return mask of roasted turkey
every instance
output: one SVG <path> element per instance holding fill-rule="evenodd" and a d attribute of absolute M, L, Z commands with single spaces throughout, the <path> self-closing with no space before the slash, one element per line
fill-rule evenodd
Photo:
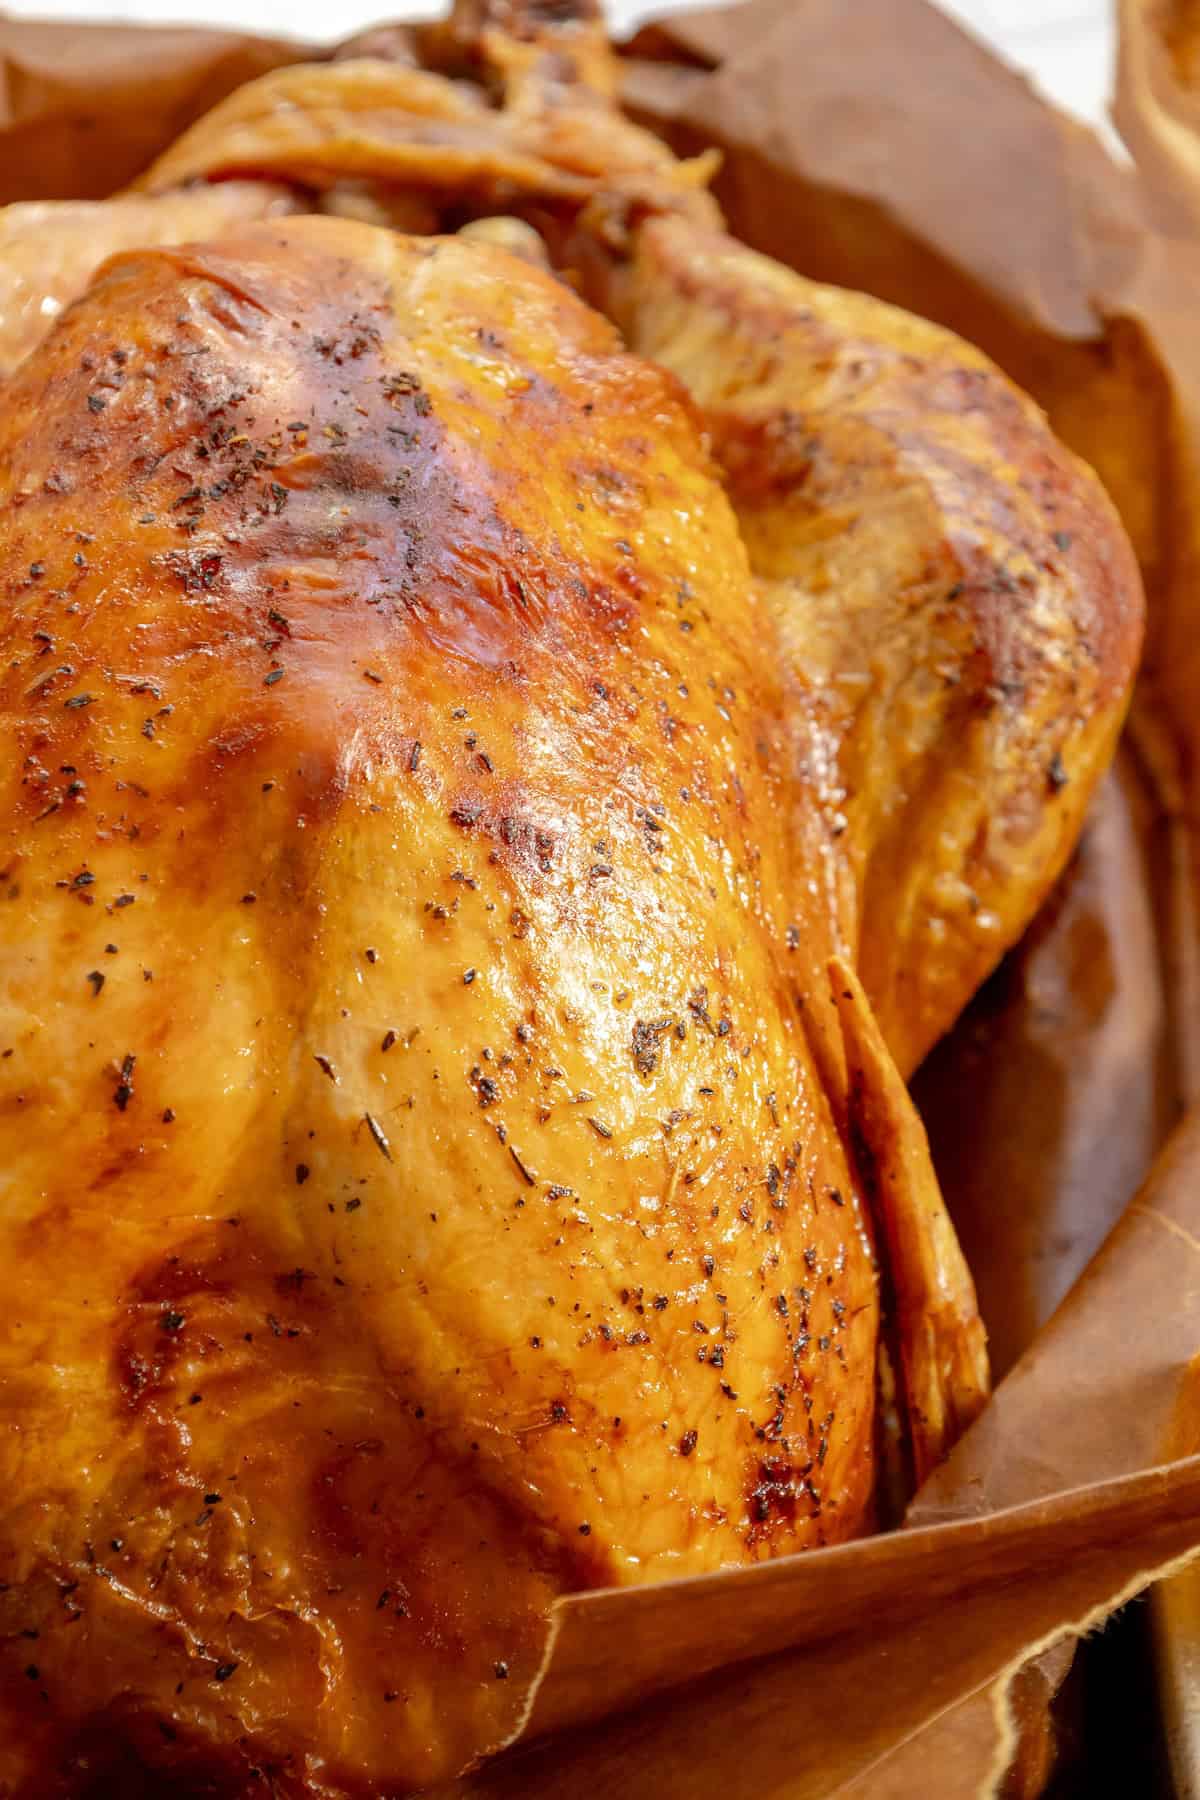
<path fill-rule="evenodd" d="M 948 334 L 866 298 L 814 286 L 728 237 L 703 178 L 619 115 L 608 48 L 594 22 L 467 7 L 420 39 L 426 67 L 362 60 L 282 72 L 237 93 L 164 154 L 132 197 L 0 214 L 3 717 L 0 1077 L 3 1201 L 0 1793 L 398 1794 L 452 1776 L 519 1730 L 556 1596 L 586 1586 L 654 1581 L 842 1541 L 880 1522 L 881 1358 L 894 1375 L 910 1480 L 924 1475 L 987 1396 L 982 1327 L 903 1080 L 1021 930 L 1062 866 L 1119 728 L 1140 642 L 1141 598 L 1132 556 L 1100 486 L 986 359 Z"/>

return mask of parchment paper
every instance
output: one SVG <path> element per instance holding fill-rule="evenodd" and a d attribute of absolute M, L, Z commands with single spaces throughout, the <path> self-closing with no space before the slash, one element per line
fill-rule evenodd
<path fill-rule="evenodd" d="M 1143 563 L 1153 609 L 1146 671 L 1120 767 L 1105 789 L 1078 858 L 1041 920 L 916 1083 L 946 1189 L 974 1262 L 1004 1381 L 992 1404 L 917 1502 L 905 1530 L 830 1551 L 658 1588 L 578 1596 L 558 1608 L 552 1649 L 522 1747 L 442 1793 L 565 1797 L 610 1791 L 637 1797 L 976 1796 L 1039 1791 L 1052 1758 L 1045 1706 L 1066 1665 L 1061 1644 L 1200 1544 L 1200 1121 L 1185 1122 L 1079 1285 L 1067 1292 L 1200 1084 L 1200 1021 L 1193 922 L 1196 698 L 1200 698 L 1200 634 L 1194 625 L 1200 546 L 1200 252 L 1176 206 L 1035 97 L 1024 82 L 919 0 L 752 0 L 737 10 L 679 17 L 637 39 L 626 79 L 630 105 L 680 148 L 723 147 L 718 194 L 740 235 L 814 276 L 862 287 L 947 323 L 976 340 L 1043 401 L 1060 432 L 1096 465 L 1121 507 Z M 129 179 L 191 119 L 248 76 L 305 54 L 301 46 L 215 33 L 0 23 L 0 198 L 101 195 Z"/>

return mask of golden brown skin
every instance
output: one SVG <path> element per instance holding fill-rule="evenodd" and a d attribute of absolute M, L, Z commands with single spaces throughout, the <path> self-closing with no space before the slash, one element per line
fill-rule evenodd
<path fill-rule="evenodd" d="M 599 189 L 649 195 L 691 206 L 710 219 L 717 217 L 714 202 L 698 188 L 710 165 L 681 163 L 659 139 L 630 123 L 610 106 L 572 86 L 556 99 L 541 82 L 525 78 L 523 59 L 513 72 L 511 103 L 496 111 L 473 85 L 367 57 L 326 64 L 299 64 L 280 69 L 238 89 L 180 136 L 135 183 L 136 192 L 161 194 L 200 178 L 223 181 L 250 172 L 322 190 L 350 178 L 436 193 L 450 206 L 510 204 L 514 197 L 580 206 Z"/>
<path fill-rule="evenodd" d="M 620 320 L 631 346 L 677 372 L 700 405 L 789 669 L 826 748 L 828 805 L 843 837 L 840 882 L 844 930 L 893 1053 L 906 1073 L 914 1068 L 1023 929 L 1066 861 L 1097 779 L 1110 758 L 1140 645 L 1142 602 L 1133 554 L 1099 482 L 1053 438 L 1042 415 L 984 356 L 949 333 L 869 298 L 809 282 L 690 217 L 652 217 L 632 230 L 632 264 L 586 258 L 586 232 L 572 236 L 594 298 Z M 348 92 L 376 94 L 376 107 L 398 82 L 421 82 L 469 113 L 458 89 L 427 73 L 354 62 L 280 71 L 237 93 L 170 152 L 147 181 L 237 167 L 237 131 L 258 132 L 257 171 L 323 179 L 293 139 L 323 133 L 328 211 L 433 230 L 438 212 L 416 189 L 334 181 L 338 170 L 379 168 L 380 142 L 350 158 L 344 133 L 331 136 L 313 94 L 336 115 Z M 0 218 L 10 303 L 0 310 L 0 371 L 13 365 L 85 282 L 104 251 L 138 236 L 171 241 L 245 211 L 277 210 L 287 200 L 267 184 L 227 183 L 94 207 L 10 207 Z M 417 136 L 401 149 L 445 182 L 484 179 Z M 536 129 L 538 81 L 514 81 L 516 117 Z M 43 288 L 23 271 L 48 241 L 60 266 Z M 600 108 L 577 117 L 561 105 L 546 109 L 558 138 L 568 116 L 583 142 Z M 232 115 L 258 120 L 263 111 L 287 142 L 268 156 L 259 124 L 233 126 Z M 480 149 L 470 166 L 493 170 Z"/>
<path fill-rule="evenodd" d="M 895 1336 L 913 1486 L 919 1488 L 985 1406 L 991 1390 L 985 1334 L 967 1265 L 939 1191 L 923 1125 L 885 1043 L 857 974 L 842 958 L 833 959 L 833 990 L 846 1048 L 850 1133 L 871 1211 L 888 1239 L 883 1259 L 891 1290 L 891 1309 L 903 1326 Z"/>
<path fill-rule="evenodd" d="M 817 285 L 750 251 L 723 232 L 698 164 L 682 164 L 615 110 L 611 51 L 589 4 L 551 25 L 522 0 L 461 0 L 450 23 L 426 31 L 425 54 L 500 88 L 499 111 L 467 83 L 365 61 L 281 70 L 241 90 L 185 134 L 142 179 L 154 191 L 181 179 L 253 173 L 326 185 L 347 177 L 460 214 L 504 207 L 533 217 L 595 304 L 617 319 L 632 347 L 675 371 L 701 407 L 799 707 L 809 712 L 804 760 L 819 776 L 834 830 L 843 833 L 833 880 L 842 930 L 896 1061 L 909 1074 L 1022 931 L 1063 867 L 1119 730 L 1141 643 L 1143 602 L 1136 560 L 1099 481 L 1056 441 L 1040 411 L 980 353 L 950 333 L 868 297 Z"/>
<path fill-rule="evenodd" d="M 66 201 L 18 203 L 0 209 L 0 377 L 7 376 L 45 335 L 66 305 L 82 293 L 101 262 L 121 250 L 212 236 L 248 220 L 293 212 L 298 202 L 289 189 L 260 182 L 233 182 L 198 186 L 158 196 L 130 196 L 102 202 Z"/>
<path fill-rule="evenodd" d="M 609 296 L 632 347 L 678 373 L 701 409 L 789 673 L 833 757 L 829 797 L 844 863 L 848 940 L 887 1044 L 904 1074 L 911 1073 L 1023 929 L 1066 862 L 1119 731 L 1141 643 L 1142 595 L 1134 554 L 1100 482 L 1054 438 L 1042 413 L 979 352 L 950 333 L 875 300 L 808 281 L 731 239 L 679 219 L 651 219 L 636 232 L 634 261 Z"/>
<path fill-rule="evenodd" d="M 0 1577 L 7 1680 L 0 1712 L 0 1789 L 74 1793 L 107 1754 L 163 1770 L 209 1771 L 225 1793 L 265 1768 L 282 1793 L 391 1791 L 447 1774 L 512 1732 L 553 1594 L 577 1586 L 690 1572 L 846 1538 L 869 1520 L 877 1300 L 869 1228 L 819 1060 L 833 1057 L 829 914 L 797 914 L 785 709 L 737 528 L 674 379 L 623 352 L 612 328 L 547 275 L 480 243 L 409 239 L 343 220 L 305 219 L 115 260 L 8 385 L 0 435 L 5 720 L 0 1168 L 4 1168 Z"/>

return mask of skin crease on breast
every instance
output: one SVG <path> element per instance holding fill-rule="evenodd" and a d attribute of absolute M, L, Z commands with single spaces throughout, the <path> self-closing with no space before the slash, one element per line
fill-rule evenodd
<path fill-rule="evenodd" d="M 0 1792 L 79 1792 L 107 1755 L 204 1772 L 234 1794 L 267 1769 L 279 1793 L 391 1792 L 444 1776 L 511 1732 L 558 1592 L 701 1571 L 846 1538 L 870 1524 L 877 1291 L 868 1225 L 819 1064 L 832 1039 L 830 911 L 816 899 L 797 926 L 795 859 L 825 854 L 817 802 L 797 835 L 782 705 L 740 534 L 676 379 L 621 350 L 615 330 L 550 277 L 480 243 L 402 238 L 350 221 L 307 218 L 245 227 L 214 245 L 119 256 L 12 379 L 0 423 L 0 573 L 5 591 L 0 1157 L 6 1302 L 0 1326 L 0 1621 L 12 1676 L 0 1702 Z"/>

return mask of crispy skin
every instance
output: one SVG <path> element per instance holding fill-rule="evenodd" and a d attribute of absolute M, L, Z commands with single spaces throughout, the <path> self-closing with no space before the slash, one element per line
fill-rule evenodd
<path fill-rule="evenodd" d="M 252 173 L 327 185 L 347 178 L 462 213 L 522 209 L 545 230 L 554 256 L 623 327 L 632 347 L 677 372 L 701 407 L 800 709 L 841 843 L 841 926 L 894 1057 L 910 1073 L 1025 927 L 1063 866 L 1119 730 L 1140 648 L 1143 604 L 1136 563 L 1115 511 L 1096 478 L 1055 440 L 1039 410 L 980 353 L 948 332 L 870 298 L 808 282 L 723 234 L 697 164 L 683 164 L 613 107 L 612 57 L 591 6 L 569 8 L 554 26 L 517 0 L 464 0 L 449 23 L 426 33 L 425 52 L 492 83 L 503 95 L 497 110 L 466 84 L 369 61 L 281 70 L 240 91 L 189 131 L 142 179 L 153 190 L 185 178 Z"/>
<path fill-rule="evenodd" d="M 876 1016 L 901 1071 L 910 1073 L 1023 929 L 1064 865 L 1119 732 L 1140 649 L 1144 605 L 1134 554 L 1099 480 L 1054 438 L 1041 412 L 980 353 L 948 332 L 873 299 L 810 282 L 730 239 L 679 219 L 653 219 L 639 229 L 633 265 L 608 292 L 632 347 L 678 373 L 701 409 L 797 697 L 829 744 L 835 772 L 829 791 L 845 860 L 848 936 Z"/>
<path fill-rule="evenodd" d="M 443 1775 L 508 1735 L 557 1591 L 701 1570 L 847 1537 L 869 1518 L 877 1300 L 869 1233 L 819 1057 L 838 1033 L 826 977 L 832 921 L 818 906 L 788 947 L 795 879 L 782 703 L 737 528 L 674 379 L 622 351 L 611 327 L 548 276 L 478 243 L 408 239 L 337 219 L 251 227 L 219 244 L 118 257 L 8 385 L 0 441 L 10 500 L 0 517 L 4 596 L 2 1252 L 8 1275 L 0 1354 L 0 1580 L 8 1682 L 0 1718 L 0 1786 L 70 1793 L 109 1756 L 204 1772 L 228 1792 L 263 1767 L 283 1792 L 386 1791 Z"/>
<path fill-rule="evenodd" d="M 987 1403 L 990 1382 L 985 1333 L 971 1276 L 937 1186 L 922 1122 L 884 1042 L 856 972 L 840 958 L 834 958 L 831 975 L 846 1048 L 850 1127 L 860 1169 L 870 1190 L 869 1204 L 888 1240 L 884 1254 L 897 1316 L 906 1323 L 897 1343 L 914 1485 L 920 1487 Z"/>
<path fill-rule="evenodd" d="M 493 110 L 477 87 L 366 57 L 325 64 L 299 64 L 275 71 L 237 90 L 180 136 L 137 181 L 137 191 L 162 194 L 188 181 L 223 179 L 246 174 L 298 182 L 319 190 L 351 178 L 437 193 L 454 207 L 524 198 L 564 206 L 583 204 L 599 190 L 611 188 L 690 206 L 709 219 L 715 217 L 714 203 L 697 189 L 694 166 L 677 160 L 663 143 L 584 90 L 569 84 L 552 92 L 527 77 L 523 58 L 513 72 L 513 101 L 502 110 Z"/>
<path fill-rule="evenodd" d="M 102 202 L 66 201 L 18 203 L 0 209 L 0 377 L 7 376 L 46 334 L 57 315 L 84 290 L 100 264 L 120 250 L 181 242 L 214 235 L 246 221 L 295 211 L 299 202 L 289 188 L 263 183 L 233 182 L 201 186 L 157 196 L 131 196 Z"/>

